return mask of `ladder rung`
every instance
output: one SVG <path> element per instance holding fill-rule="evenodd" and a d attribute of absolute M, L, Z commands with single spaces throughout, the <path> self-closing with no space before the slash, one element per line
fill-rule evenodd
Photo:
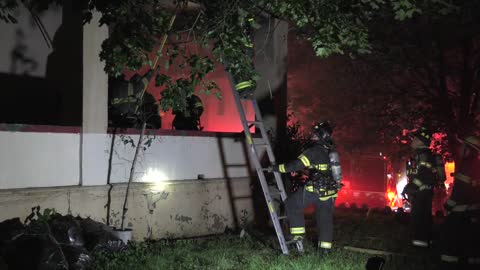
<path fill-rule="evenodd" d="M 261 121 L 247 121 L 248 124 L 258 125 L 262 125 L 264 123 Z"/>
<path fill-rule="evenodd" d="M 281 220 L 283 219 L 287 219 L 287 216 L 279 216 L 278 219 Z"/>
<path fill-rule="evenodd" d="M 223 167 L 244 167 L 248 166 L 248 164 L 227 164 Z"/>
<path fill-rule="evenodd" d="M 255 144 L 254 142 L 254 145 L 257 146 L 264 146 L 265 147 L 270 145 L 266 143 Z"/>

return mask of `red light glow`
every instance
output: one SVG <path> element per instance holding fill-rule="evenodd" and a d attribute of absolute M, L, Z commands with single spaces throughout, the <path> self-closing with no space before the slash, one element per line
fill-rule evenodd
<path fill-rule="evenodd" d="M 214 71 L 208 74 L 205 79 L 216 82 L 222 97 L 220 100 L 212 94 L 208 95 L 200 92 L 200 87 L 194 91 L 199 96 L 203 103 L 205 110 L 200 119 L 201 124 L 204 128 L 203 131 L 216 132 L 240 132 L 244 130 L 235 103 L 233 94 L 231 90 L 231 86 L 224 68 L 221 64 L 216 63 Z M 180 68 L 179 65 L 181 60 L 177 59 L 168 69 L 162 70 L 162 73 L 171 76 L 175 80 L 181 78 L 186 71 Z M 157 101 L 161 98 L 161 93 L 165 90 L 165 86 L 156 87 L 155 83 L 155 79 L 151 79 L 146 91 L 154 96 Z M 171 110 L 166 112 L 160 112 L 162 119 L 162 129 L 171 130 L 174 117 Z M 255 113 L 251 102 L 242 101 L 246 116 L 248 121 L 253 121 L 255 117 Z M 204 56 L 212 54 L 200 46 L 188 43 L 185 48 L 187 52 L 196 52 Z M 129 79 L 136 73 L 141 75 L 145 74 L 150 67 L 146 65 L 134 72 L 127 70 L 124 71 L 125 78 Z M 163 67 L 169 61 L 169 57 L 164 57 L 159 60 L 158 66 Z M 153 62 L 157 56 L 154 51 L 149 54 L 149 59 Z M 250 132 L 256 132 L 253 126 Z"/>

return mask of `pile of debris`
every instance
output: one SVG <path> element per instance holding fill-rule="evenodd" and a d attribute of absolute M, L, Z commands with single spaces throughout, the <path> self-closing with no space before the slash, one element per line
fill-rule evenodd
<path fill-rule="evenodd" d="M 18 217 L 0 222 L 0 269 L 16 270 L 18 269 L 41 270 L 83 270 L 88 268 L 93 261 L 93 254 L 100 252 L 113 252 L 125 249 L 126 245 L 112 233 L 112 229 L 106 225 L 95 221 L 89 218 L 74 217 L 70 215 L 63 216 L 50 209 L 45 209 L 42 214 L 39 206 L 32 208 L 32 213 L 22 223 Z"/>

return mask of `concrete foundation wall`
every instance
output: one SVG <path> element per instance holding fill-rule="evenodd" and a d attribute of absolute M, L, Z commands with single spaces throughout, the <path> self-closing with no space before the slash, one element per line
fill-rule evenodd
<path fill-rule="evenodd" d="M 220 179 L 185 181 L 166 181 L 159 184 L 136 183 L 132 184 L 129 195 L 127 218 L 125 224 L 134 229 L 133 236 L 135 240 L 166 238 L 189 237 L 223 233 L 226 227 L 233 228 L 240 223 L 252 220 L 254 212 L 251 197 L 250 178 L 236 178 L 231 180 Z M 39 205 L 42 209 L 51 208 L 62 214 L 70 213 L 75 216 L 90 217 L 95 220 L 105 222 L 107 213 L 106 207 L 109 185 L 102 186 L 41 188 L 8 190 L 0 191 L 0 221 L 15 217 L 20 217 L 22 221 L 29 214 L 32 207 Z M 127 184 L 114 184 L 111 194 L 112 201 L 111 206 L 110 225 L 120 226 L 123 202 Z"/>

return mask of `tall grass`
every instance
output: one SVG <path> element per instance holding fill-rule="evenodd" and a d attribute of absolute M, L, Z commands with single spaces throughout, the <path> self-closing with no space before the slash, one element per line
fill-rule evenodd
<path fill-rule="evenodd" d="M 238 269 L 253 270 L 262 269 L 291 270 L 314 270 L 356 270 L 365 269 L 365 264 L 371 255 L 345 250 L 343 246 L 354 246 L 364 248 L 390 251 L 395 255 L 384 255 L 387 263 L 384 270 L 425 269 L 435 269 L 435 264 L 429 256 L 411 248 L 408 243 L 408 221 L 392 213 L 378 211 L 344 210 L 337 211 L 335 229 L 336 247 L 332 253 L 327 255 L 319 255 L 315 248 L 315 229 L 311 226 L 308 231 L 312 241 L 305 241 L 305 254 L 299 254 L 294 251 L 288 256 L 281 255 L 275 235 L 263 235 L 257 232 L 252 232 L 244 238 L 234 235 L 225 235 L 206 240 L 184 240 L 172 241 L 164 240 L 147 243 L 132 243 L 127 251 L 111 254 L 97 254 L 95 264 L 92 269 L 132 270 L 141 269 L 217 269 L 234 270 Z"/>
<path fill-rule="evenodd" d="M 290 270 L 300 270 L 319 269 L 328 270 L 339 269 L 352 270 L 363 269 L 369 255 L 340 250 L 329 255 L 321 255 L 316 252 L 312 245 L 306 245 L 305 253 L 301 255 L 295 253 L 289 256 L 282 255 L 278 249 L 274 249 L 251 237 L 241 238 L 237 236 L 223 236 L 218 238 L 206 241 L 190 240 L 191 241 L 160 242 L 145 244 L 133 244 L 129 250 L 115 254 L 101 254 L 97 255 L 96 265 L 92 269 L 173 269 L 196 269 L 200 270 L 209 269 L 234 270 L 238 269 L 253 270 L 263 269 Z"/>

